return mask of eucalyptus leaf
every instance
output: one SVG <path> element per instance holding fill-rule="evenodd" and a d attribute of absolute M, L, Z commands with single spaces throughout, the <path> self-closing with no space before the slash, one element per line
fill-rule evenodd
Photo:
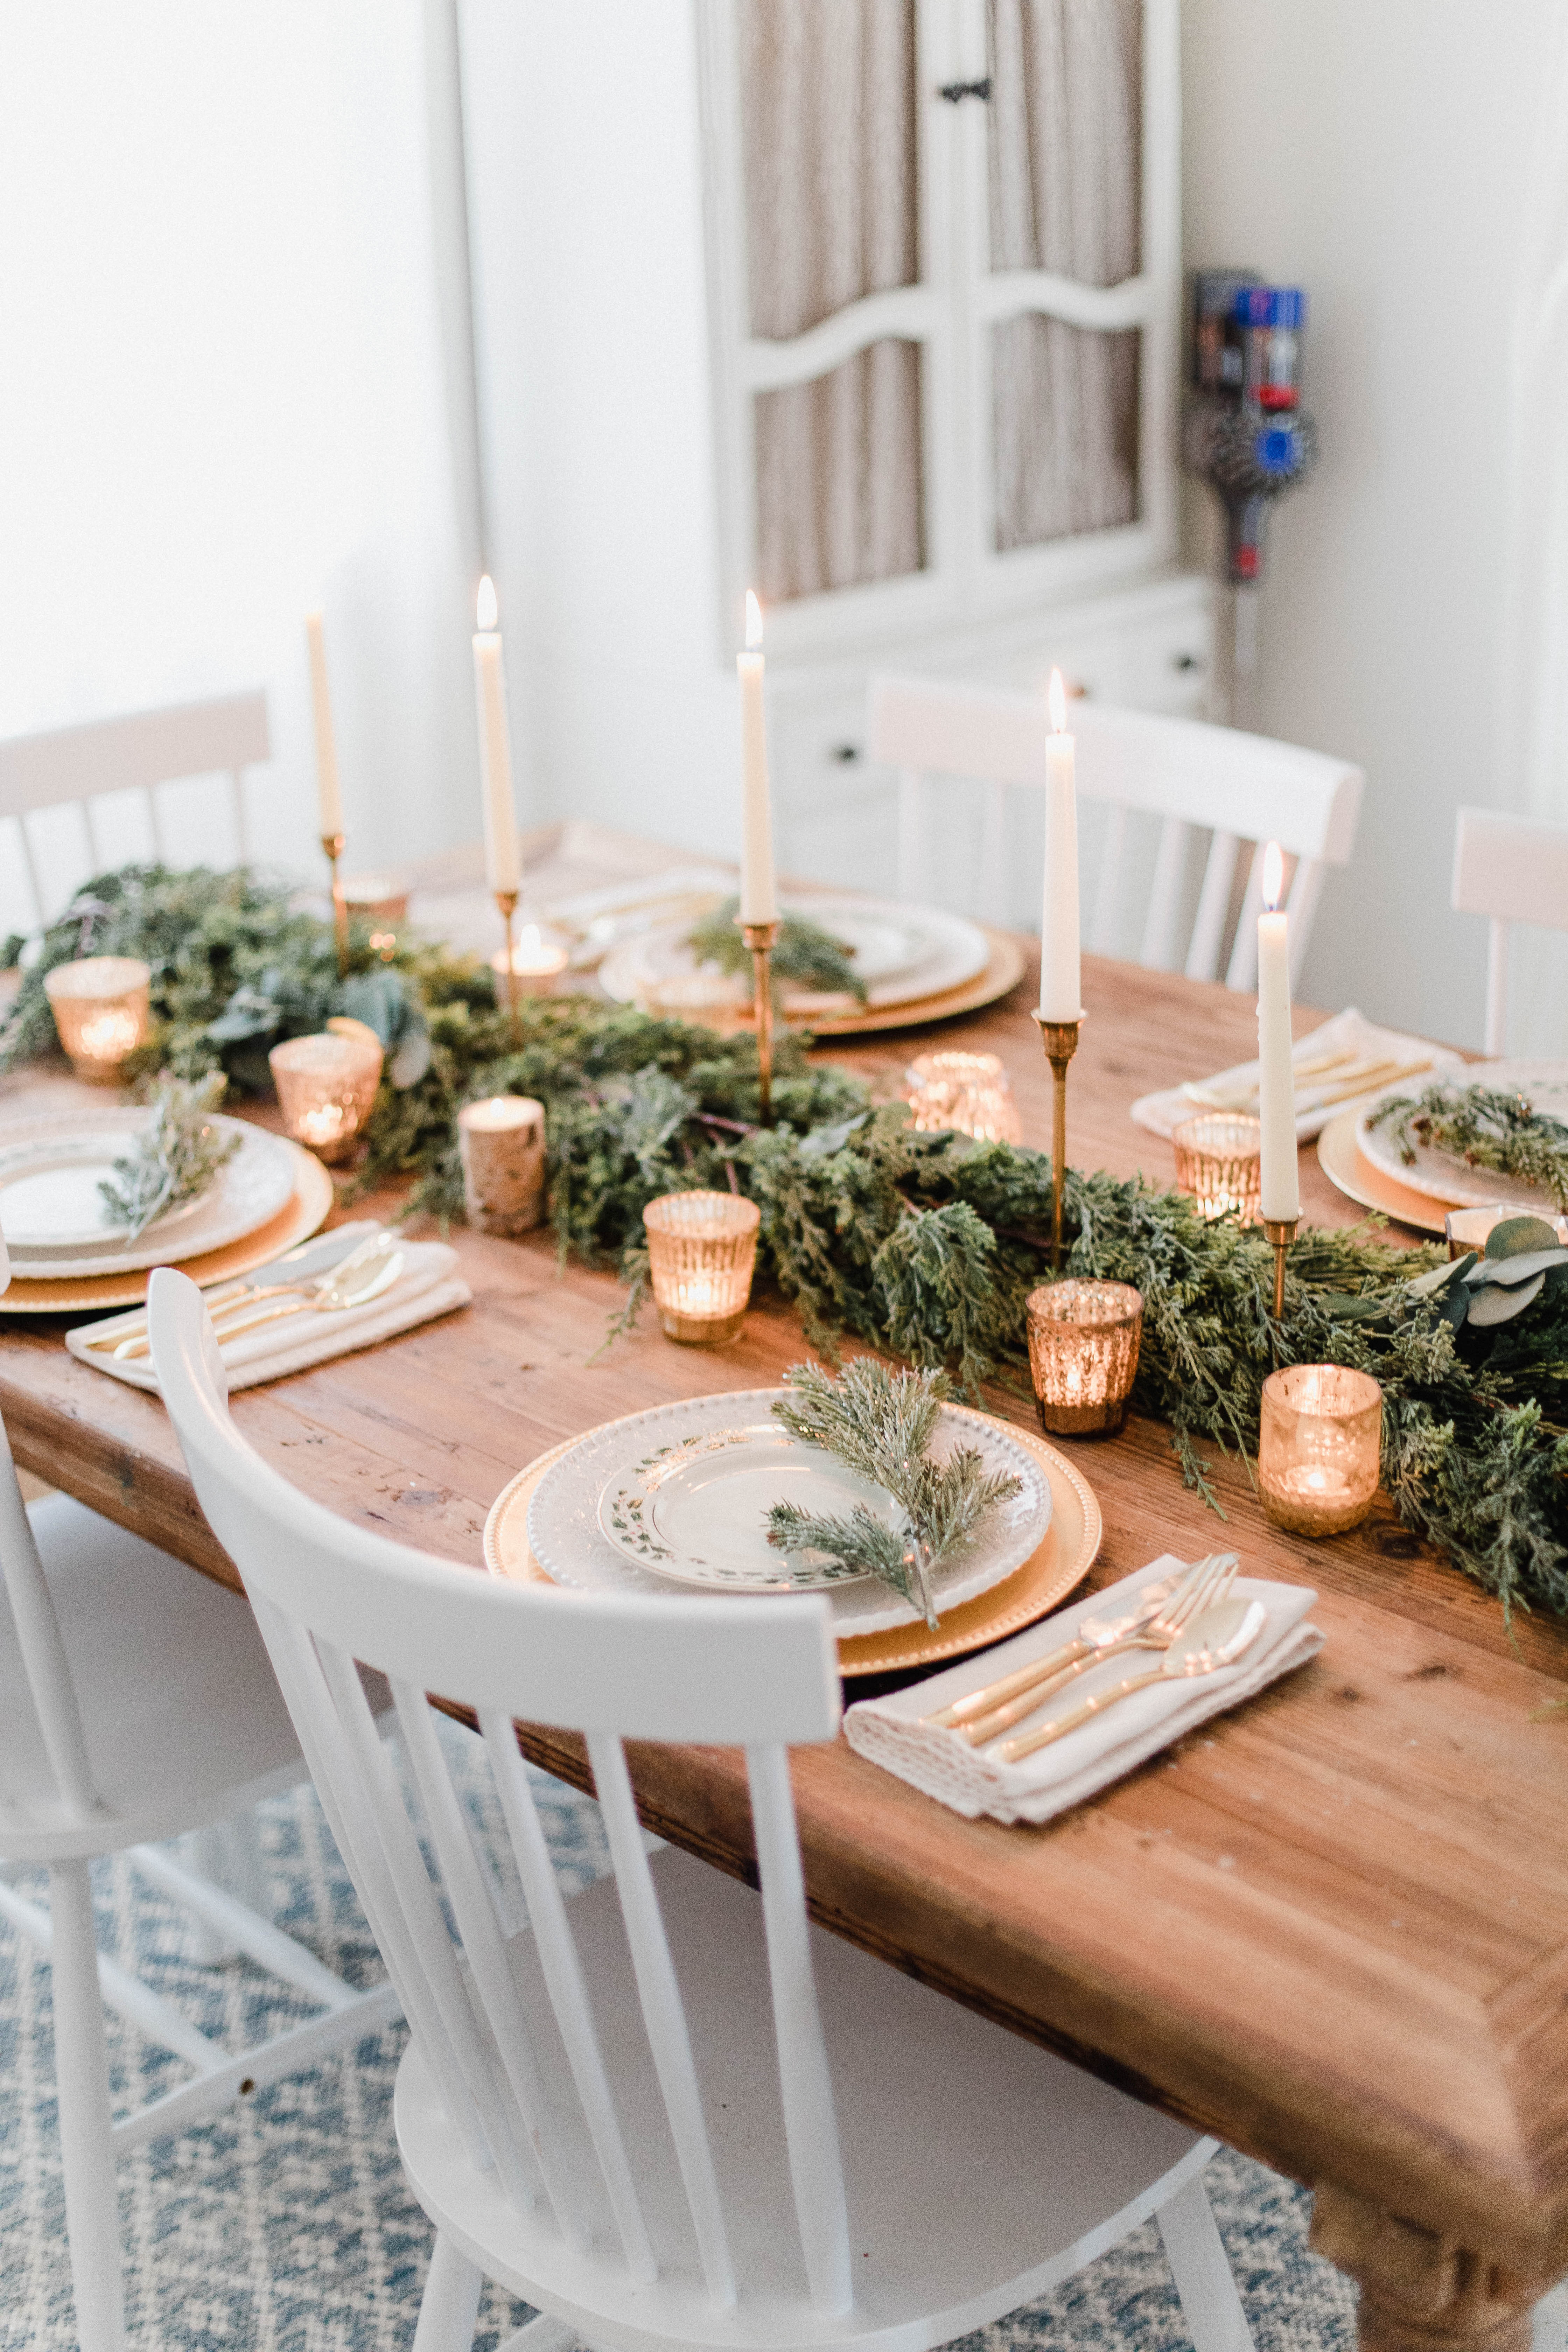
<path fill-rule="evenodd" d="M 1506 1258 L 1552 1248 L 1559 1244 L 1556 1228 L 1546 1220 L 1527 1213 L 1500 1221 L 1487 1236 L 1484 1254 L 1488 1259 Z"/>
<path fill-rule="evenodd" d="M 1470 1252 L 1459 1260 L 1452 1260 L 1431 1269 L 1413 1280 L 1406 1286 L 1408 1295 L 1413 1297 L 1426 1297 L 1436 1294 L 1455 1278 L 1465 1276 L 1468 1268 L 1475 1264 L 1476 1253 Z"/>
<path fill-rule="evenodd" d="M 1554 1244 L 1552 1247 L 1533 1250 L 1494 1259 L 1481 1258 L 1464 1278 L 1472 1286 L 1512 1286 L 1524 1282 L 1538 1273 L 1568 1267 L 1568 1246 Z"/>
<path fill-rule="evenodd" d="M 1489 1285 L 1470 1299 L 1468 1321 L 1471 1328 L 1492 1327 L 1510 1320 L 1530 1306 L 1541 1293 L 1545 1280 L 1545 1273 L 1539 1273 L 1529 1282 L 1519 1287 L 1510 1287 L 1500 1285 Z"/>

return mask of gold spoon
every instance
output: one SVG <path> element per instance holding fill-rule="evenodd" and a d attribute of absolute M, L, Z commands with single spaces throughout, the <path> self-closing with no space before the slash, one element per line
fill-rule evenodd
<path fill-rule="evenodd" d="M 331 1285 L 339 1286 L 387 1257 L 398 1246 L 396 1235 L 384 1230 L 369 1235 L 336 1265 L 319 1276 L 263 1286 L 247 1286 L 216 1302 L 209 1301 L 209 1313 L 220 1339 L 228 1335 L 217 1327 L 237 1311 L 247 1311 L 261 1300 L 289 1295 L 319 1293 Z M 116 1360 L 131 1360 L 148 1354 L 151 1344 L 144 1319 L 141 1328 L 114 1344 L 111 1352 Z"/>
<path fill-rule="evenodd" d="M 268 1322 L 301 1313 L 331 1314 L 361 1307 L 390 1288 L 400 1276 L 405 1261 L 404 1253 L 400 1250 L 380 1261 L 368 1276 L 363 1266 L 345 1283 L 341 1271 L 313 1297 L 293 1298 L 227 1325 L 218 1336 L 220 1346 Z"/>

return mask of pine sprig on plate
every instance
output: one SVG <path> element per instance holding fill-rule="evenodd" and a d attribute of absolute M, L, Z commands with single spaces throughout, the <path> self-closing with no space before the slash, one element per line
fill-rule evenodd
<path fill-rule="evenodd" d="M 1420 1147 L 1448 1152 L 1473 1168 L 1483 1168 L 1548 1192 L 1559 1210 L 1568 1210 L 1568 1123 L 1534 1108 L 1526 1096 L 1478 1086 L 1457 1089 L 1441 1083 L 1428 1087 L 1418 1097 L 1398 1097 L 1379 1107 L 1368 1124 L 1388 1127 L 1404 1163 L 1414 1166 Z"/>
<path fill-rule="evenodd" d="M 239 1148 L 239 1136 L 222 1132 L 212 1118 L 226 1089 L 222 1072 L 215 1072 L 193 1083 L 167 1077 L 154 1090 L 150 1116 L 130 1153 L 113 1161 L 110 1178 L 100 1183 L 100 1192 L 113 1221 L 134 1241 L 161 1215 L 207 1191 Z"/>
<path fill-rule="evenodd" d="M 938 1621 L 930 1580 L 934 1570 L 971 1543 L 994 1508 L 1020 1491 L 1020 1481 L 1009 1473 L 987 1472 L 977 1449 L 960 1446 L 941 1465 L 931 1459 L 928 1449 L 951 1384 L 941 1370 L 893 1373 L 869 1358 L 857 1358 L 837 1378 L 813 1364 L 795 1365 L 784 1375 L 797 1402 L 777 1402 L 772 1412 L 794 1436 L 823 1447 L 847 1467 L 890 1493 L 903 1515 L 900 1528 L 890 1529 L 859 1503 L 847 1517 L 810 1514 L 789 1503 L 775 1504 L 768 1513 L 769 1542 L 788 1554 L 816 1550 L 890 1585 L 935 1628 Z"/>
<path fill-rule="evenodd" d="M 783 982 L 789 982 L 825 992 L 851 993 L 862 1005 L 866 1001 L 866 987 L 854 970 L 847 949 L 824 928 L 802 917 L 784 917 L 770 964 L 775 992 Z M 739 900 L 732 897 L 697 923 L 688 934 L 686 942 L 700 963 L 713 966 L 728 975 L 742 975 L 751 982 L 755 967 L 737 922 Z"/>

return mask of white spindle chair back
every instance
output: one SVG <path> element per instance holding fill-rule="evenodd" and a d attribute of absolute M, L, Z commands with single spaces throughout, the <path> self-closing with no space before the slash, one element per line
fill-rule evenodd
<path fill-rule="evenodd" d="M 1328 755 L 1202 722 L 1079 702 L 1070 706 L 1079 794 L 1109 809 L 1098 873 L 1085 893 L 1084 944 L 1096 952 L 1109 951 L 1131 883 L 1129 817 L 1156 820 L 1160 835 L 1138 958 L 1142 965 L 1204 980 L 1220 978 L 1237 991 L 1255 987 L 1263 845 L 1275 839 L 1296 862 L 1289 899 L 1292 981 L 1299 979 L 1328 866 L 1348 863 L 1354 842 L 1363 780 L 1358 768 Z M 982 908 L 997 916 L 1009 904 L 1008 798 L 1011 792 L 1043 788 L 1049 719 L 1042 697 L 979 686 L 882 675 L 870 681 L 868 757 L 899 772 L 898 887 L 910 899 L 941 898 L 928 804 L 930 779 L 949 778 L 975 782 L 983 790 L 980 864 Z M 1188 864 L 1194 844 L 1208 835 L 1195 914 L 1185 940 L 1181 935 Z M 1232 926 L 1237 860 L 1245 847 L 1252 852 L 1245 896 Z"/>
<path fill-rule="evenodd" d="M 58 910 L 47 905 L 26 820 L 40 812 L 73 803 L 80 808 L 92 871 L 104 864 L 93 815 L 93 801 L 110 793 L 134 791 L 142 796 L 154 857 L 163 862 L 168 853 L 159 803 L 159 786 L 189 777 L 227 773 L 237 864 L 248 856 L 244 785 L 247 768 L 271 756 L 267 698 L 259 688 L 200 702 L 142 711 L 89 724 L 0 741 L 0 819 L 16 819 L 35 921 L 41 925 Z"/>
<path fill-rule="evenodd" d="M 1506 1050 L 1510 932 L 1514 922 L 1568 930 L 1568 828 L 1469 806 L 1458 810 L 1451 903 L 1457 911 L 1481 915 L 1489 919 L 1484 1045 L 1488 1055 L 1501 1056 Z"/>
<path fill-rule="evenodd" d="M 728 2308 L 744 2290 L 721 2206 L 717 2158 L 704 2121 L 687 2014 L 638 1826 L 623 1742 L 628 1738 L 746 1748 L 790 2174 L 811 2302 L 822 2312 L 845 2312 L 852 2302 L 847 2215 L 833 2091 L 814 1983 L 787 1745 L 832 1738 L 840 1715 L 836 1653 L 827 1607 L 790 1601 L 620 1597 L 510 1584 L 477 1576 L 346 1521 L 296 1491 L 248 1447 L 227 1417 L 221 1362 L 199 1292 L 174 1269 L 161 1269 L 150 1287 L 153 1347 L 161 1385 L 205 1514 L 241 1572 L 331 1822 L 417 2041 L 474 2164 L 495 2170 L 510 2200 L 527 2210 L 546 2199 L 568 2246 L 587 2246 L 590 2216 L 538 2063 L 539 2020 L 525 2011 L 434 1731 L 427 1690 L 462 1700 L 476 1710 L 538 1947 L 542 1973 L 628 2273 L 640 2282 L 659 2274 L 643 2187 L 634 2176 L 583 1969 L 515 1742 L 514 1718 L 545 1721 L 585 1732 L 642 2008 L 710 2301 Z M 461 1968 L 400 1789 L 365 1702 L 354 1660 L 380 1667 L 393 1686 L 405 1752 L 465 1962 Z"/>

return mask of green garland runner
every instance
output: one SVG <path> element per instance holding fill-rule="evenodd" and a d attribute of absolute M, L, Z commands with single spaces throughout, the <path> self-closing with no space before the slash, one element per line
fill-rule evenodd
<path fill-rule="evenodd" d="M 153 966 L 160 1031 L 149 1056 L 190 1077 L 219 1066 L 242 1085 L 273 1035 L 317 1024 L 360 980 L 410 1083 L 382 1087 L 357 1184 L 413 1173 L 412 1207 L 460 1214 L 454 1115 L 469 1096 L 513 1090 L 540 1097 L 547 1109 L 552 1223 L 563 1252 L 621 1269 L 631 1286 L 625 1321 L 635 1315 L 646 1276 L 640 1210 L 660 1192 L 734 1183 L 761 1207 L 759 1268 L 795 1303 L 810 1339 L 829 1355 L 847 1335 L 924 1367 L 948 1367 L 964 1390 L 1026 1376 L 1025 1298 L 1049 1270 L 1050 1162 L 1036 1151 L 912 1130 L 902 1105 L 874 1105 L 866 1085 L 782 1040 L 774 1070 L 775 1126 L 760 1129 L 754 1043 L 574 997 L 525 999 L 515 1041 L 479 961 L 415 946 L 384 967 L 359 939 L 350 981 L 338 982 L 330 926 L 249 877 L 133 870 L 100 878 L 46 936 L 0 1040 L 0 1066 L 50 1043 L 40 975 L 47 962 L 93 950 L 142 955 Z M 1549 1284 L 1529 1310 L 1493 1328 L 1455 1330 L 1439 1292 L 1422 1296 L 1410 1286 L 1441 1255 L 1391 1246 L 1373 1231 L 1305 1230 L 1291 1251 L 1283 1324 L 1270 1317 L 1271 1255 L 1258 1230 L 1202 1221 L 1190 1199 L 1131 1180 L 1068 1170 L 1065 1190 L 1070 1272 L 1134 1283 L 1146 1301 L 1136 1404 L 1170 1424 L 1184 1476 L 1211 1499 L 1200 1445 L 1254 1451 L 1263 1379 L 1281 1363 L 1331 1360 L 1366 1368 L 1383 1383 L 1384 1478 L 1400 1516 L 1511 1608 L 1540 1605 L 1568 1615 L 1568 1285 Z"/>

